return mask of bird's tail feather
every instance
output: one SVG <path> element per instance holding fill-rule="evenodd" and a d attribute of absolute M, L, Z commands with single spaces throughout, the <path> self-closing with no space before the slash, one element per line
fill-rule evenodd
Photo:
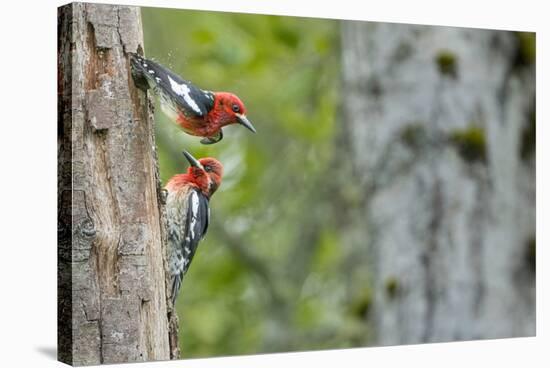
<path fill-rule="evenodd" d="M 176 300 L 181 286 L 183 274 L 176 274 L 178 275 L 173 275 L 172 280 L 171 297 L 172 301 L 172 305 L 175 305 Z"/>

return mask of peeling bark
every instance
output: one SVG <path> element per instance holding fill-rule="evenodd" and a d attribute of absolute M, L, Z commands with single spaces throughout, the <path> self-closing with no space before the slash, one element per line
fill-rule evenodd
<path fill-rule="evenodd" d="M 58 226 L 58 342 L 59 360 L 74 365 L 163 360 L 170 359 L 169 333 L 165 273 L 163 208 L 160 199 L 160 185 L 155 144 L 152 108 L 145 94 L 135 88 L 130 76 L 127 52 L 143 52 L 143 40 L 139 7 L 74 3 L 59 8 L 58 17 Z"/>
<path fill-rule="evenodd" d="M 350 158 L 357 184 L 367 195 L 356 216 L 350 216 L 349 232 L 356 258 L 368 247 L 373 283 L 373 304 L 368 317 L 375 329 L 375 345 L 401 344 L 535 335 L 535 276 L 533 263 L 525 262 L 529 243 L 534 258 L 535 225 L 535 167 L 534 148 L 531 155 L 523 155 L 522 137 L 531 135 L 534 143 L 534 118 L 528 112 L 534 108 L 535 88 L 535 63 L 517 62 L 521 50 L 516 32 L 358 22 L 344 22 L 343 29 L 344 138 L 339 146 L 342 156 Z M 364 282 L 364 275 L 351 275 L 354 282 Z M 533 132 L 522 133 L 532 125 Z"/>

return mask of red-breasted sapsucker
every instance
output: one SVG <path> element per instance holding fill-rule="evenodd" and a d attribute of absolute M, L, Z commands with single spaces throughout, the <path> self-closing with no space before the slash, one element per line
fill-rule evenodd
<path fill-rule="evenodd" d="M 257 132 L 246 116 L 246 109 L 243 103 L 236 95 L 226 92 L 213 92 L 200 89 L 160 64 L 142 57 L 136 54 L 131 54 L 132 75 L 137 86 L 145 90 L 151 87 L 159 96 L 162 110 L 182 129 L 190 135 L 204 137 L 200 142 L 204 144 L 211 144 L 219 142 L 223 137 L 222 127 L 231 124 L 240 124 L 253 132 Z"/>
<path fill-rule="evenodd" d="M 223 172 L 223 166 L 219 161 L 213 158 L 202 158 L 198 160 L 184 150 L 183 154 L 191 164 L 186 173 L 173 176 L 166 185 L 167 194 L 166 201 L 167 228 L 169 268 L 172 280 L 171 287 L 171 294 L 172 302 L 175 303 L 183 278 L 189 267 L 199 243 L 206 233 L 208 226 L 210 213 L 209 200 L 221 183 Z"/>

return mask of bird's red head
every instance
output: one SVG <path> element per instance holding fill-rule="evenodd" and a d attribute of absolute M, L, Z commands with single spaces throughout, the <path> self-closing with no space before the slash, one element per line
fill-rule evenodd
<path fill-rule="evenodd" d="M 204 195 L 210 198 L 213 194 L 220 186 L 223 174 L 223 166 L 218 160 L 208 157 L 197 160 L 192 155 L 185 151 L 183 153 L 190 165 L 185 174 L 176 175 L 170 179 L 165 188 L 169 191 L 177 191 L 186 186 L 191 185 L 201 190 Z"/>
<path fill-rule="evenodd" d="M 252 124 L 246 116 L 246 109 L 242 101 L 234 94 L 226 92 L 215 92 L 214 107 L 210 113 L 214 121 L 219 121 L 220 127 L 231 124 L 240 124 L 255 133 L 256 131 Z"/>
<path fill-rule="evenodd" d="M 209 198 L 218 188 L 221 184 L 223 173 L 223 167 L 221 163 L 217 159 L 208 157 L 206 158 L 202 158 L 198 160 L 207 174 L 210 180 L 209 184 L 208 193 Z"/>

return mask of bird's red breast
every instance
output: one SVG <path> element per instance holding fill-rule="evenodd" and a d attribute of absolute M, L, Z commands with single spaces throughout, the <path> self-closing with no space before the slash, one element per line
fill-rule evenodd
<path fill-rule="evenodd" d="M 204 117 L 194 117 L 186 116 L 183 112 L 179 111 L 176 120 L 177 125 L 188 134 L 195 136 L 208 137 L 215 136 L 220 130 L 224 126 L 220 124 L 220 119 L 209 117 L 210 113 Z"/>
<path fill-rule="evenodd" d="M 178 115 L 175 122 L 187 133 L 194 136 L 211 137 L 217 135 L 224 126 L 238 123 L 236 114 L 246 115 L 246 109 L 242 101 L 234 94 L 226 92 L 216 92 L 214 95 L 214 103 L 212 108 L 204 117 L 198 117 L 181 110 L 178 111 Z"/>

